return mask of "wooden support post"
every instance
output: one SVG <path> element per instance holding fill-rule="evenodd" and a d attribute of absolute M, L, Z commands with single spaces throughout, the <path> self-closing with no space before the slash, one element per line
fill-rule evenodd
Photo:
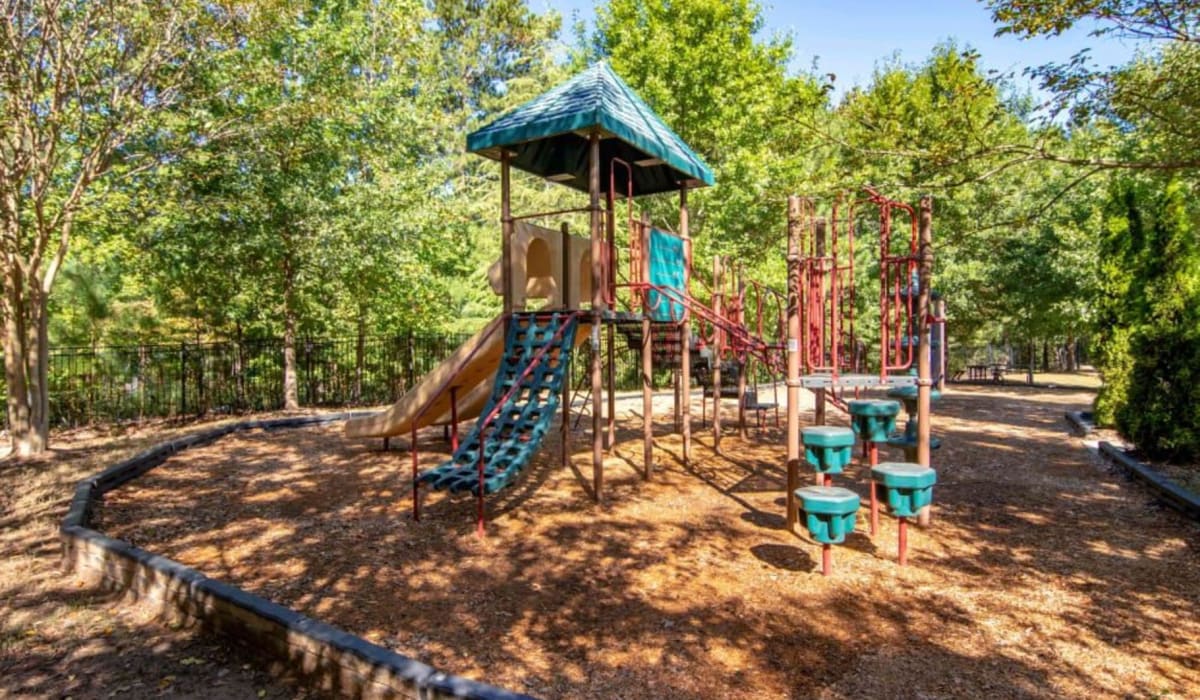
<path fill-rule="evenodd" d="M 451 424 L 450 428 L 451 436 L 451 451 L 456 453 L 459 443 L 457 405 L 457 395 L 458 387 L 453 385 L 450 389 L 451 411 Z"/>
<path fill-rule="evenodd" d="M 931 395 L 932 385 L 931 376 L 930 293 L 932 281 L 933 252 L 932 247 L 932 198 L 927 195 L 920 198 L 918 223 L 919 289 L 917 309 L 919 334 L 917 419 L 918 423 L 917 448 L 917 463 L 927 467 L 931 465 L 930 437 L 931 433 Z M 927 507 L 919 512 L 918 523 L 924 526 L 931 522 L 931 510 Z"/>
<path fill-rule="evenodd" d="M 800 354 L 801 324 L 800 311 L 802 282 L 800 248 L 800 198 L 790 195 L 787 208 L 787 268 L 788 272 L 787 293 L 787 359 L 786 466 L 787 470 L 786 519 L 788 532 L 794 532 L 798 513 L 794 495 L 799 486 L 800 460 Z"/>
<path fill-rule="evenodd" d="M 815 255 L 824 271 L 825 265 L 823 260 L 826 250 L 826 222 L 823 218 L 815 221 L 814 237 Z M 821 365 L 825 359 L 826 325 L 824 298 L 816 300 L 815 307 L 820 310 L 819 326 L 817 330 L 818 335 L 815 341 L 819 348 Z M 826 407 L 826 388 L 815 389 L 814 421 L 816 425 L 826 425 L 827 421 Z M 834 322 L 830 316 L 828 333 L 835 334 Z M 823 298 L 826 287 L 823 277 L 819 292 Z M 837 343 L 837 338 L 830 338 L 831 343 Z M 830 299 L 830 310 L 834 300 Z M 829 272 L 831 279 L 834 272 Z"/>
<path fill-rule="evenodd" d="M 690 321 L 691 311 L 685 306 L 683 311 L 684 319 L 680 325 L 681 339 L 680 390 L 682 401 L 682 431 L 683 459 L 685 466 L 690 464 L 691 446 L 691 404 L 690 397 L 691 387 L 690 344 L 691 340 Z M 690 296 L 691 261 L 690 248 L 689 216 L 687 204 L 687 190 L 685 185 L 680 187 L 679 212 L 679 232 L 684 241 L 685 252 L 684 293 Z"/>
<path fill-rule="evenodd" d="M 712 425 L 713 431 L 713 447 L 715 452 L 720 453 L 721 427 L 721 368 L 724 345 L 723 331 L 720 325 L 715 324 L 713 330 L 714 337 L 712 349 L 712 389 L 714 409 Z M 713 262 L 713 285 L 712 310 L 715 318 L 720 319 L 722 314 L 724 274 L 721 257 L 716 255 Z"/>
<path fill-rule="evenodd" d="M 606 363 L 607 371 L 605 376 L 607 397 L 606 433 L 606 449 L 611 451 L 615 444 L 615 324 L 609 322 L 606 326 Z M 617 262 L 615 236 L 615 193 L 610 191 L 606 198 L 607 261 L 604 284 L 608 298 L 612 301 L 613 305 L 609 310 L 615 310 L 615 269 Z"/>
<path fill-rule="evenodd" d="M 561 429 L 560 450 L 561 466 L 568 467 L 570 460 L 570 415 L 571 389 L 570 372 L 564 367 L 564 380 L 561 387 Z M 567 222 L 562 222 L 561 227 L 561 264 L 559 285 L 560 299 L 563 310 L 570 310 L 571 283 L 571 264 L 569 226 Z"/>
<path fill-rule="evenodd" d="M 653 355 L 652 330 L 650 314 L 649 292 L 647 288 L 643 293 L 641 302 L 642 310 L 642 376 L 643 400 L 644 478 L 648 480 L 652 477 L 653 463 Z M 650 280 L 649 234 L 650 226 L 648 215 L 644 213 L 638 231 L 641 249 L 641 277 L 644 283 Z"/>
<path fill-rule="evenodd" d="M 507 333 L 508 318 L 514 310 L 514 283 L 512 265 L 512 242 L 514 230 L 513 221 L 511 214 L 511 178 L 510 153 L 506 150 L 501 153 L 501 186 L 502 260 L 502 286 L 503 312 L 506 317 L 505 321 Z"/>
<path fill-rule="evenodd" d="M 939 353 L 937 362 L 938 372 L 937 387 L 939 392 L 945 391 L 947 369 L 946 364 L 947 350 L 947 344 L 945 318 L 945 299 L 939 299 L 936 303 L 936 313 L 938 320 L 938 341 Z"/>
<path fill-rule="evenodd" d="M 681 432 L 682 416 L 680 382 L 680 370 L 677 368 L 672 371 L 672 377 L 674 393 L 674 428 L 675 432 Z M 681 331 L 681 343 L 683 342 L 682 333 Z"/>
<path fill-rule="evenodd" d="M 590 233 L 592 292 L 591 366 L 592 418 L 593 437 L 592 454 L 593 478 L 593 498 L 598 502 L 602 501 L 603 477 L 603 435 L 602 431 L 603 387 L 600 340 L 601 325 L 604 308 L 604 282 L 602 228 L 600 198 L 600 135 L 594 131 L 589 138 L 589 171 Z"/>
<path fill-rule="evenodd" d="M 748 435 L 746 423 L 746 402 L 747 374 L 750 367 L 749 354 L 747 351 L 739 361 L 738 392 L 738 412 L 739 436 L 743 439 L 747 439 Z M 746 330 L 745 295 L 745 286 L 743 272 L 740 264 L 736 269 L 735 277 L 738 300 L 737 324 L 742 328 Z"/>

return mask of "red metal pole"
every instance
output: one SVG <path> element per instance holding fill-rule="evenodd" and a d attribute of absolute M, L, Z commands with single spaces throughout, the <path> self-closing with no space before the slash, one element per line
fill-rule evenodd
<path fill-rule="evenodd" d="M 451 406 L 451 444 L 452 452 L 457 451 L 459 442 L 458 433 L 457 402 L 457 386 L 450 388 Z"/>
<path fill-rule="evenodd" d="M 907 517 L 899 517 L 899 545 L 898 562 L 900 566 L 906 565 L 907 555 Z"/>
<path fill-rule="evenodd" d="M 832 563 L 831 544 L 824 544 L 822 548 L 822 572 L 823 576 L 829 576 L 832 569 Z"/>
<path fill-rule="evenodd" d="M 786 340 L 786 393 L 787 399 L 786 422 L 786 466 L 787 470 L 786 503 L 786 521 L 788 532 L 793 534 L 797 521 L 795 490 L 799 487 L 800 453 L 801 443 L 799 409 L 801 388 L 800 384 L 801 350 L 805 337 L 803 330 L 802 315 L 803 291 L 802 284 L 801 201 L 799 197 L 789 196 L 787 203 L 787 272 L 788 276 L 787 295 Z"/>
<path fill-rule="evenodd" d="M 593 498 L 599 503 L 603 498 L 603 392 L 604 388 L 600 350 L 600 338 L 602 314 L 605 308 L 605 289 L 604 252 L 602 234 L 603 225 L 600 198 L 600 137 L 598 131 L 589 134 L 589 190 L 592 297 L 591 311 L 592 315 L 590 373 L 592 397 L 592 440 Z"/>
<path fill-rule="evenodd" d="M 418 456 L 416 440 L 416 428 L 414 423 L 411 436 L 412 441 L 410 447 L 412 466 L 413 515 L 415 521 L 420 521 L 419 496 L 418 465 Z"/>
<path fill-rule="evenodd" d="M 870 495 L 870 534 L 873 538 L 878 530 L 879 512 L 876 484 L 873 478 L 869 481 Z M 878 444 L 872 441 L 868 443 L 869 459 L 869 464 L 872 468 L 878 464 Z"/>
<path fill-rule="evenodd" d="M 484 474 L 485 468 L 484 451 L 485 439 L 484 430 L 480 430 L 480 437 L 479 468 L 479 475 L 477 501 L 477 527 L 476 531 L 477 537 L 484 538 Z"/>

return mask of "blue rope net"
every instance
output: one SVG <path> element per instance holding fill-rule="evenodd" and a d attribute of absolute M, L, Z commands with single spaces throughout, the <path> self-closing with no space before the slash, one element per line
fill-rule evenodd
<path fill-rule="evenodd" d="M 566 313 L 539 314 L 519 313 L 513 315 L 506 336 L 505 352 L 495 377 L 491 397 L 469 435 L 462 441 L 450 460 L 421 474 L 419 480 L 454 493 L 467 491 L 479 496 L 479 458 L 482 449 L 485 464 L 483 486 L 485 494 L 493 493 L 509 485 L 538 449 L 557 412 L 578 325 L 576 317 Z M 484 422 L 505 395 L 509 395 L 491 423 L 485 426 Z M 540 350 L 550 346 L 526 376 L 522 377 Z"/>

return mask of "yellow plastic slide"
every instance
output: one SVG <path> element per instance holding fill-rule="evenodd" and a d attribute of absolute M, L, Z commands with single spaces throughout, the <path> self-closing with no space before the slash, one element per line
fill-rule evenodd
<path fill-rule="evenodd" d="M 504 350 L 503 315 L 495 318 L 451 354 L 389 408 L 374 415 L 347 421 L 345 427 L 346 437 L 386 437 L 410 434 L 414 426 L 418 429 L 431 425 L 448 424 L 451 419 L 451 387 L 457 388 L 457 416 L 460 421 L 477 417 L 489 399 L 493 379 Z"/>
<path fill-rule="evenodd" d="M 504 352 L 503 315 L 494 319 L 456 350 L 388 409 L 367 417 L 350 420 L 345 424 L 345 435 L 352 438 L 386 437 L 410 434 L 414 428 L 448 424 L 451 420 L 450 388 L 456 387 L 457 416 L 460 421 L 477 418 L 490 397 L 494 376 Z M 574 236 L 564 236 L 562 232 L 519 221 L 515 227 L 511 267 L 519 308 L 525 308 L 530 300 L 542 299 L 544 308 L 557 308 L 563 304 L 563 247 L 565 239 L 570 259 L 568 264 L 575 282 L 566 295 L 571 308 L 579 308 L 580 300 L 590 298 L 590 239 Z M 495 261 L 488 274 L 493 291 L 500 293 L 503 278 L 500 261 Z M 590 324 L 583 323 L 576 334 L 576 348 L 586 341 Z"/>

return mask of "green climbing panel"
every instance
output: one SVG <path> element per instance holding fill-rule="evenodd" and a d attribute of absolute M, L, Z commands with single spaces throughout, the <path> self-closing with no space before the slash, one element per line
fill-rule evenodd
<path fill-rule="evenodd" d="M 460 444 L 450 460 L 421 474 L 419 479 L 438 489 L 446 489 L 454 493 L 466 491 L 479 495 L 479 467 L 481 450 L 484 463 L 483 489 L 486 495 L 508 486 L 539 447 L 557 412 L 578 325 L 575 316 L 565 313 L 539 314 L 519 313 L 513 315 L 506 337 L 505 352 L 494 381 L 491 397 L 472 430 Z M 504 403 L 485 431 L 484 421 L 502 399 Z M 534 359 L 544 347 L 545 351 L 535 365 Z"/>

